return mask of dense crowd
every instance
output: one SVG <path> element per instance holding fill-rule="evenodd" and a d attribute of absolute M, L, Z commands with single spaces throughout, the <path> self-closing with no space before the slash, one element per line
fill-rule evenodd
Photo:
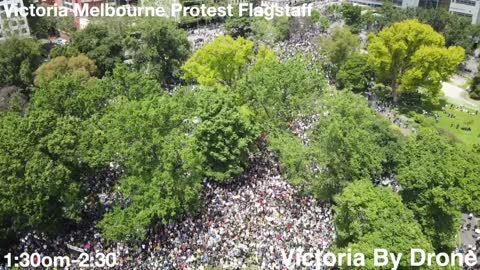
<path fill-rule="evenodd" d="M 217 37 L 223 35 L 224 33 L 223 27 L 219 24 L 212 24 L 200 28 L 192 29 L 188 31 L 188 39 L 192 45 L 194 51 L 203 46 L 203 45 L 212 41 Z"/>
<path fill-rule="evenodd" d="M 285 60 L 299 54 L 310 57 L 312 61 L 318 61 L 321 57 L 317 39 L 320 34 L 321 34 L 320 30 L 316 28 L 308 27 L 292 33 L 289 39 L 276 43 L 276 47 L 275 50 L 280 57 L 281 60 Z"/>
<path fill-rule="evenodd" d="M 294 134 L 302 140 L 303 144 L 308 145 L 310 141 L 308 137 L 308 133 L 307 131 L 314 127 L 314 125 L 318 122 L 320 115 L 316 113 L 317 114 L 307 115 L 299 115 L 295 121 L 290 122 L 289 125 L 290 129 L 292 132 Z"/>
<path fill-rule="evenodd" d="M 323 204 L 308 196 L 300 195 L 298 190 L 289 184 L 281 177 L 278 165 L 273 154 L 268 151 L 250 160 L 252 167 L 231 183 L 219 183 L 205 179 L 203 198 L 205 205 L 198 215 L 185 217 L 179 222 L 171 221 L 167 224 L 158 224 L 148 231 L 146 240 L 140 245 L 135 247 L 120 243 L 108 243 L 95 226 L 95 221 L 79 230 L 74 230 L 66 235 L 50 240 L 46 235 L 33 232 L 27 234 L 12 252 L 16 254 L 23 252 L 54 256 L 69 254 L 74 257 L 79 255 L 72 248 L 80 249 L 93 255 L 100 252 L 108 253 L 115 252 L 118 259 L 116 269 L 202 269 L 206 266 L 217 266 L 223 269 L 238 269 L 250 266 L 256 266 L 262 269 L 284 269 L 281 250 L 287 252 L 292 249 L 301 247 L 307 250 L 325 250 L 330 247 L 335 234 L 332 222 L 332 213 L 329 205 Z"/>

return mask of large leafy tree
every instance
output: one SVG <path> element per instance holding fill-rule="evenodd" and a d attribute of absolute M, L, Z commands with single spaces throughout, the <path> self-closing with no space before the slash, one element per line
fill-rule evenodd
<path fill-rule="evenodd" d="M 35 72 L 35 85 L 45 85 L 54 79 L 65 75 L 66 74 L 72 74 L 79 79 L 83 78 L 87 79 L 95 74 L 96 70 L 96 66 L 93 60 L 90 59 L 84 55 L 81 54 L 75 57 L 67 58 L 63 56 L 60 56 L 52 59 L 46 63 L 41 65 Z"/>
<path fill-rule="evenodd" d="M 344 18 L 346 24 L 351 27 L 354 31 L 358 31 L 361 25 L 362 21 L 361 11 L 362 11 L 360 6 L 358 6 L 350 4 L 343 4 L 341 8 L 342 17 Z"/>
<path fill-rule="evenodd" d="M 340 192 L 348 183 L 357 179 L 366 178 L 370 179 L 381 176 L 385 173 L 394 173 L 396 165 L 397 152 L 402 146 L 401 136 L 397 130 L 391 127 L 387 120 L 381 118 L 372 110 L 368 106 L 364 99 L 350 92 L 341 92 L 336 95 L 330 96 L 325 96 L 321 111 L 323 115 L 313 130 L 312 139 L 312 146 L 319 152 L 318 165 L 320 173 L 311 180 L 312 191 L 320 198 L 328 199 Z"/>
<path fill-rule="evenodd" d="M 194 125 L 192 133 L 197 142 L 197 150 L 205 157 L 204 172 L 206 175 L 218 180 L 225 180 L 242 172 L 247 163 L 248 159 L 249 149 L 252 143 L 257 136 L 257 129 L 253 122 L 253 116 L 249 109 L 245 106 L 240 107 L 236 106 L 233 97 L 226 93 L 205 89 L 197 94 L 196 101 L 197 104 L 192 121 Z"/>
<path fill-rule="evenodd" d="M 479 197 L 478 181 L 480 172 L 478 165 L 478 159 L 474 154 L 464 150 L 447 141 L 447 139 L 440 136 L 436 130 L 422 129 L 417 135 L 414 141 L 407 145 L 398 173 L 398 179 L 402 187 L 401 194 L 407 206 L 412 209 L 424 232 L 432 242 L 437 251 L 448 251 L 454 247 L 454 241 L 459 224 L 460 210 L 463 209 L 476 212 L 480 209 L 479 202 L 473 199 Z"/>
<path fill-rule="evenodd" d="M 182 122 L 182 117 L 176 114 L 178 107 L 169 96 L 161 95 L 154 97 L 136 101 L 121 100 L 98 119 L 91 119 L 87 130 L 84 134 L 81 143 L 81 148 L 89 150 L 85 157 L 90 166 L 95 167 L 107 166 L 109 162 L 117 162 L 124 168 L 125 176 L 120 182 L 118 190 L 121 200 L 111 213 L 106 214 L 100 226 L 108 239 L 123 239 L 130 240 L 143 238 L 147 227 L 156 219 L 167 221 L 190 208 L 197 199 L 201 187 L 199 174 L 201 161 L 200 156 L 193 151 L 193 138 L 177 128 Z"/>
<path fill-rule="evenodd" d="M 391 25 L 383 29 L 378 35 L 370 35 L 369 40 L 368 51 L 369 55 L 368 62 L 372 67 L 378 80 L 391 88 L 391 93 L 394 103 L 397 103 L 401 92 L 424 90 L 424 94 L 430 97 L 436 97 L 441 87 L 441 81 L 446 80 L 455 70 L 458 65 L 464 58 L 464 50 L 459 47 L 452 47 L 446 48 L 443 36 L 433 30 L 431 26 L 421 23 L 416 20 L 408 20 Z"/>
<path fill-rule="evenodd" d="M 185 31 L 180 29 L 171 21 L 161 18 L 151 18 L 138 21 L 131 26 L 128 32 L 128 36 L 125 41 L 128 50 L 132 57 L 134 67 L 157 79 L 159 82 L 171 84 L 177 80 L 179 76 L 179 69 L 190 54 L 190 45 Z"/>
<path fill-rule="evenodd" d="M 33 81 L 33 73 L 40 64 L 41 62 L 41 45 L 37 40 L 29 38 L 22 38 L 12 37 L 1 43 L 0 50 L 0 86 L 15 86 L 22 87 L 29 86 Z"/>
<path fill-rule="evenodd" d="M 252 25 L 255 19 L 247 16 L 238 17 L 240 16 L 231 16 L 233 17 L 228 17 L 225 22 L 224 26 L 227 33 L 234 38 L 241 36 L 245 38 L 249 37 L 252 33 L 253 31 L 253 27 Z"/>
<path fill-rule="evenodd" d="M 68 49 L 67 56 L 77 55 L 77 53 L 82 53 L 94 60 L 96 65 L 98 68 L 98 75 L 101 77 L 107 72 L 112 70 L 116 64 L 123 62 L 123 52 L 122 36 L 117 33 L 111 31 L 105 26 L 98 24 L 89 24 L 86 28 L 81 31 L 75 33 L 73 37 L 73 41 L 71 45 Z"/>
<path fill-rule="evenodd" d="M 414 218 L 412 211 L 405 207 L 400 196 L 387 188 L 379 187 L 374 187 L 370 180 L 360 180 L 352 183 L 346 187 L 342 193 L 335 198 L 335 203 L 334 210 L 336 214 L 334 220 L 337 234 L 336 245 L 337 252 L 343 252 L 350 251 L 354 253 L 359 252 L 364 254 L 366 258 L 365 269 L 375 269 L 373 251 L 377 248 L 382 248 L 397 254 L 401 253 L 405 256 L 401 259 L 400 267 L 409 268 L 410 256 L 410 249 L 414 247 L 422 249 L 426 252 L 432 252 L 433 248 L 427 237 L 422 233 L 421 228 Z M 389 267 L 392 267 L 391 261 Z"/>
<path fill-rule="evenodd" d="M 373 72 L 369 67 L 367 63 L 368 56 L 365 54 L 353 54 L 342 64 L 339 71 L 337 75 L 337 84 L 338 88 L 343 89 L 349 89 L 355 92 L 362 92 L 367 90 L 369 84 L 373 78 Z"/>
<path fill-rule="evenodd" d="M 80 168 L 76 153 L 76 143 L 79 133 L 79 119 L 72 117 L 61 117 L 50 111 L 45 110 L 40 112 L 33 112 L 24 117 L 14 113 L 7 113 L 0 116 L 0 164 L 0 221 L 0 241 L 19 234 L 29 229 L 36 229 L 49 232 L 57 232 L 65 218 L 78 218 L 81 207 L 81 186 L 79 175 Z"/>
<path fill-rule="evenodd" d="M 264 125 L 265 128 L 269 128 L 281 126 L 286 127 L 287 124 L 294 119 L 301 113 L 312 112 L 316 100 L 325 87 L 325 83 L 319 68 L 311 65 L 304 59 L 297 57 L 281 63 L 275 61 L 267 65 L 263 65 L 252 69 L 245 73 L 242 79 L 238 81 L 234 89 L 239 98 L 241 103 L 247 105 L 253 109 L 260 121 L 274 125 L 272 126 Z"/>
<path fill-rule="evenodd" d="M 282 173 L 290 183 L 300 186 L 304 186 L 307 190 L 311 191 L 311 183 L 316 180 L 319 172 L 318 170 L 318 166 L 321 154 L 316 147 L 312 147 L 312 145 L 305 145 L 299 137 L 288 130 L 277 132 L 269 135 L 268 142 L 269 149 L 278 153 L 279 161 L 281 165 Z"/>
<path fill-rule="evenodd" d="M 138 100 L 148 96 L 162 94 L 163 90 L 157 80 L 152 76 L 144 73 L 144 72 L 136 70 L 129 66 L 124 64 L 116 65 L 116 68 L 99 82 L 102 94 L 106 100 L 110 100 L 112 101 L 121 96 L 130 100 Z"/>
<path fill-rule="evenodd" d="M 254 49 L 254 43 L 241 37 L 234 39 L 229 36 L 221 36 L 199 49 L 195 53 L 181 68 L 185 73 L 183 78 L 187 80 L 196 80 L 198 84 L 211 86 L 220 84 L 227 85 L 232 85 L 234 81 L 238 79 L 243 71 L 247 68 L 247 64 L 254 62 L 274 61 L 275 59 L 273 52 L 269 51 L 265 47 L 261 46 L 257 54 Z"/>
<path fill-rule="evenodd" d="M 471 24 L 471 18 L 466 17 L 455 14 L 449 13 L 447 9 L 441 8 L 419 8 L 399 9 L 394 7 L 391 2 L 386 2 L 384 6 L 377 10 L 383 16 L 375 16 L 377 29 L 390 25 L 394 23 L 409 19 L 416 19 L 423 23 L 431 25 L 434 30 L 445 36 L 445 44 L 448 46 L 459 46 L 464 48 L 468 53 L 472 53 L 476 47 L 479 34 L 480 26 Z"/>
<path fill-rule="evenodd" d="M 345 61 L 348 57 L 359 49 L 360 41 L 358 36 L 353 34 L 348 27 L 337 27 L 333 29 L 332 34 L 328 36 L 321 39 L 320 40 L 321 51 L 326 57 L 330 66 L 331 77 L 335 78 L 337 72 L 340 67 Z"/>
<path fill-rule="evenodd" d="M 108 105 L 105 101 L 105 97 L 98 86 L 98 79 L 94 77 L 76 77 L 75 74 L 67 74 L 65 75 L 41 85 L 41 87 L 36 89 L 31 101 L 29 109 L 33 111 L 42 111 L 46 110 L 54 112 L 60 115 L 66 115 L 73 116 L 85 119 Z"/>
<path fill-rule="evenodd" d="M 124 169 L 125 175 L 120 181 L 117 188 L 121 199 L 112 211 L 106 214 L 100 225 L 108 239 L 141 240 L 145 235 L 145 230 L 153 222 L 159 220 L 165 222 L 171 219 L 177 218 L 180 214 L 190 212 L 197 203 L 199 193 L 201 189 L 200 180 L 206 176 L 222 181 L 242 172 L 247 160 L 250 146 L 257 134 L 248 109 L 236 106 L 233 97 L 213 89 L 187 87 L 178 90 L 173 96 L 159 94 L 136 100 L 121 98 L 101 116 L 93 116 L 87 123 L 88 128 L 84 133 L 80 144 L 81 152 L 89 165 L 95 168 L 104 167 L 111 162 L 117 162 Z"/>
<path fill-rule="evenodd" d="M 318 122 L 312 125 L 311 131 L 306 133 L 310 142 L 306 145 L 292 134 L 286 131 L 277 133 L 270 136 L 269 140 L 271 148 L 279 152 L 279 157 L 283 172 L 295 184 L 301 185 L 317 197 L 326 200 L 332 200 L 333 196 L 339 193 L 350 183 L 359 179 L 372 179 L 387 174 L 394 174 L 398 165 L 398 156 L 404 144 L 401 134 L 384 119 L 377 116 L 374 111 L 370 109 L 364 99 L 350 92 L 343 91 L 336 94 L 327 91 L 320 99 L 321 101 L 317 112 Z"/>
<path fill-rule="evenodd" d="M 50 110 L 55 112 L 60 115 L 68 115 L 78 117 L 82 119 L 87 119 L 93 115 L 104 111 L 119 98 L 125 98 L 131 100 L 141 99 L 147 96 L 158 94 L 163 92 L 161 87 L 155 79 L 151 77 L 124 65 L 119 65 L 109 74 L 101 80 L 90 75 L 95 69 L 93 62 L 84 56 L 80 55 L 69 59 L 62 57 L 55 58 L 40 67 L 37 71 L 36 81 L 38 85 L 32 98 L 30 104 L 30 110 Z"/>

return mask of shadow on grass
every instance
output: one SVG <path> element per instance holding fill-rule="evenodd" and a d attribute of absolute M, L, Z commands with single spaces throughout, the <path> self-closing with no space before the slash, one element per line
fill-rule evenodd
<path fill-rule="evenodd" d="M 413 112 L 418 113 L 422 113 L 424 110 L 428 112 L 436 111 L 440 111 L 446 104 L 446 100 L 442 99 L 437 103 L 433 103 L 431 99 L 426 98 L 420 94 L 416 93 L 407 93 L 403 94 L 397 107 L 398 111 L 402 114 L 408 115 Z"/>

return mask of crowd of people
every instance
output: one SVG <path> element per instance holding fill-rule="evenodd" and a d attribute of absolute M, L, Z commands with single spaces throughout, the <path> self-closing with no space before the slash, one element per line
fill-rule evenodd
<path fill-rule="evenodd" d="M 212 24 L 200 28 L 192 29 L 188 31 L 188 39 L 192 45 L 192 47 L 194 51 L 206 44 L 212 41 L 217 37 L 223 35 L 224 35 L 224 30 L 221 24 Z"/>
<path fill-rule="evenodd" d="M 171 221 L 166 224 L 158 224 L 148 231 L 146 239 L 140 246 L 130 246 L 125 243 L 107 243 L 93 221 L 90 225 L 84 224 L 81 230 L 73 230 L 65 235 L 52 239 L 43 234 L 32 232 L 24 236 L 11 253 L 34 252 L 47 256 L 61 255 L 78 256 L 78 250 L 89 253 L 93 256 L 98 253 L 116 253 L 117 263 L 116 269 L 203 269 L 207 266 L 214 266 L 224 269 L 239 269 L 251 266 L 257 269 L 285 269 L 281 250 L 286 251 L 300 247 L 306 250 L 328 250 L 335 236 L 330 205 L 322 203 L 309 196 L 300 195 L 298 190 L 283 179 L 273 153 L 265 151 L 261 155 L 251 158 L 251 168 L 232 182 L 221 183 L 205 179 L 203 197 L 205 205 L 196 216 L 186 216 L 177 222 Z M 70 269 L 79 269 L 73 265 Z"/>
<path fill-rule="evenodd" d="M 320 52 L 317 39 L 321 32 L 318 28 L 306 27 L 299 26 L 300 30 L 295 32 L 291 34 L 289 39 L 276 43 L 275 50 L 279 56 L 280 60 L 285 60 L 292 57 L 296 56 L 298 54 L 308 57 L 314 62 L 320 60 L 321 58 Z"/>
<path fill-rule="evenodd" d="M 412 131 L 414 131 L 414 129 L 410 130 L 409 128 L 409 124 L 401 117 L 396 114 L 393 110 L 391 104 L 389 104 L 379 99 L 374 92 L 370 88 L 370 90 L 366 92 L 368 102 L 370 107 L 376 111 L 380 114 L 388 118 L 393 124 L 397 125 L 401 129 L 404 134 L 408 134 Z"/>
<path fill-rule="evenodd" d="M 289 125 L 290 129 L 292 132 L 294 134 L 302 140 L 303 144 L 308 145 L 310 141 L 308 137 L 308 133 L 307 131 L 314 127 L 314 125 L 318 122 L 320 115 L 317 113 L 310 115 L 299 115 L 295 121 L 292 121 Z"/>

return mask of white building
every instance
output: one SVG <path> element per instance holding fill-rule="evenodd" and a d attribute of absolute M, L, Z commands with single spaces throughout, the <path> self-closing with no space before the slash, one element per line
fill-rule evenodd
<path fill-rule="evenodd" d="M 478 0 L 451 0 L 449 8 L 449 11 L 453 13 L 461 16 L 465 16 L 471 18 L 473 24 L 477 24 L 480 23 L 480 1 Z"/>
<path fill-rule="evenodd" d="M 0 41 L 5 39 L 11 36 L 29 36 L 30 34 L 27 18 L 23 16 L 17 16 L 8 18 L 6 13 L 6 9 L 12 6 L 23 7 L 23 0 L 0 0 Z"/>

